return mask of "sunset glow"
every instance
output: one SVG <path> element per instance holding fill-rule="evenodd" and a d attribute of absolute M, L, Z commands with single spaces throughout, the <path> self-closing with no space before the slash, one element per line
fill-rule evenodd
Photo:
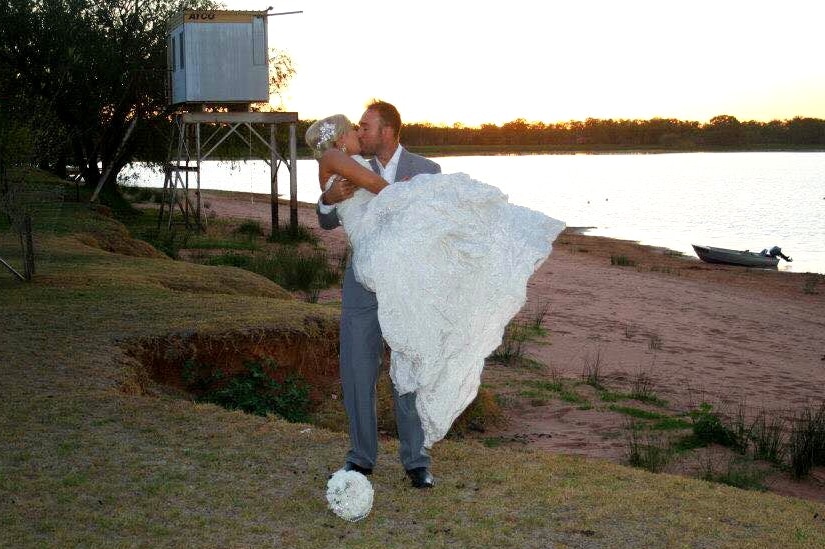
<path fill-rule="evenodd" d="M 485 2 L 424 0 L 406 3 L 375 0 L 285 0 L 274 4 L 274 12 L 303 10 L 302 14 L 271 17 L 269 25 L 269 44 L 291 56 L 297 73 L 282 97 L 271 101 L 307 120 L 339 111 L 358 119 L 365 103 L 375 96 L 397 104 L 406 122 L 431 122 L 438 125 L 500 123 L 518 119 L 547 122 L 601 118 L 648 119 L 658 117 L 704 122 L 722 113 L 744 120 L 766 121 L 800 116 L 825 118 L 825 73 L 821 59 L 820 9 L 814 1 L 769 2 L 728 0 L 679 3 L 639 0 L 620 2 Z M 236 0 L 227 3 L 228 9 L 267 9 L 265 3 Z"/>

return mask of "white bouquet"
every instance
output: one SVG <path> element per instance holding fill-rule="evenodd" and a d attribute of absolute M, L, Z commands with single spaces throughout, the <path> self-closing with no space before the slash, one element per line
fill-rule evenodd
<path fill-rule="evenodd" d="M 353 522 L 359 521 L 368 515 L 372 507 L 374 491 L 370 482 L 364 475 L 356 471 L 347 471 L 340 469 L 328 481 L 326 495 L 329 507 L 335 514 L 344 519 Z"/>

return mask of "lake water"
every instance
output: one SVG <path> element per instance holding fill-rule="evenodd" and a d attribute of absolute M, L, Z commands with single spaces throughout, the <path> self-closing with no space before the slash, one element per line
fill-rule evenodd
<path fill-rule="evenodd" d="M 587 154 L 503 156 L 474 156 L 434 158 L 446 173 L 462 171 L 477 179 L 499 187 L 514 203 L 530 207 L 576 227 L 590 227 L 589 234 L 640 241 L 644 244 L 666 247 L 695 257 L 691 243 L 738 249 L 762 250 L 778 244 L 794 263 L 779 262 L 782 270 L 825 273 L 825 152 L 761 153 Z M 263 161 L 237 162 L 209 162 L 204 163 L 201 179 L 202 188 L 260 193 L 269 193 L 269 169 Z M 316 202 L 320 193 L 316 162 L 302 159 L 298 163 L 298 201 Z M 163 175 L 138 165 L 125 173 L 137 173 L 136 184 L 141 186 L 162 187 Z M 289 172 L 282 166 L 279 172 L 279 190 L 284 197 L 289 195 Z"/>

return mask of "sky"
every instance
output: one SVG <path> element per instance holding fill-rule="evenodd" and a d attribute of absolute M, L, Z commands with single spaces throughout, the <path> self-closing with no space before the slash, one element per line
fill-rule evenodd
<path fill-rule="evenodd" d="M 595 118 L 631 119 L 670 118 L 706 122 L 718 114 L 733 115 L 741 121 L 767 121 L 801 116 L 825 118 L 825 42 L 821 31 L 825 7 L 821 0 L 651 0 L 508 0 L 503 2 L 476 0 L 419 0 L 404 2 L 389 0 L 224 0 L 227 9 L 287 11 L 303 10 L 301 14 L 275 16 L 269 19 L 269 45 L 291 56 L 296 74 L 285 91 L 270 102 L 283 110 L 298 112 L 300 119 L 314 119 L 340 112 L 356 120 L 373 97 L 396 104 L 404 122 L 429 122 L 441 126 L 499 124 L 518 119 L 548 123 Z"/>

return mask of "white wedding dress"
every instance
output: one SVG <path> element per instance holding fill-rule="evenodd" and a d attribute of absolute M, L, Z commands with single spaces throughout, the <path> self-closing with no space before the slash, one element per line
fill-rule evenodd
<path fill-rule="evenodd" d="M 354 272 L 358 281 L 377 294 L 378 316 L 384 339 L 392 350 L 390 375 L 399 394 L 414 392 L 427 448 L 445 436 L 453 422 L 474 399 L 478 390 L 484 361 L 501 342 L 505 327 L 525 303 L 527 280 L 551 252 L 553 239 L 564 229 L 564 223 L 527 208 L 507 203 L 507 197 L 497 188 L 474 180 L 464 173 L 447 174 L 424 174 L 390 185 L 376 195 L 359 188 L 351 198 L 337 205 L 337 214 L 350 240 Z M 369 163 L 358 155 L 352 157 L 370 170 Z"/>

